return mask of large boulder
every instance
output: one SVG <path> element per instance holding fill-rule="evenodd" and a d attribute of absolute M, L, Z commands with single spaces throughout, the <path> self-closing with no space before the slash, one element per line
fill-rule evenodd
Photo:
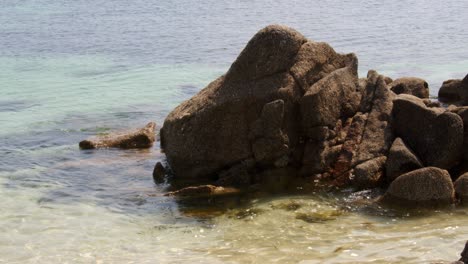
<path fill-rule="evenodd" d="M 287 27 L 275 25 L 264 28 L 252 38 L 225 75 L 217 79 L 189 100 L 182 103 L 168 115 L 161 130 L 161 143 L 174 174 L 181 178 L 217 178 L 220 171 L 228 169 L 247 160 L 254 159 L 260 168 L 283 167 L 288 164 L 292 156 L 298 156 L 295 160 L 301 160 L 301 154 L 299 143 L 302 137 L 300 102 L 303 95 L 320 81 L 338 85 L 340 98 L 339 105 L 346 104 L 338 112 L 352 112 L 356 100 L 352 101 L 350 94 L 357 80 L 357 59 L 353 54 L 342 55 L 335 52 L 328 44 L 309 41 L 297 31 Z M 337 114 L 331 109 L 324 112 L 322 120 L 335 120 Z M 318 84 L 319 89 L 313 88 L 321 96 L 328 91 L 318 91 L 330 87 Z M 341 86 L 337 82 L 345 82 Z"/>
<path fill-rule="evenodd" d="M 468 161 L 468 106 L 464 106 L 466 107 L 457 107 L 451 111 L 457 114 L 462 118 L 464 127 L 464 148 L 463 146 L 464 152 L 464 158 L 465 162 Z"/>
<path fill-rule="evenodd" d="M 390 149 L 386 165 L 386 175 L 387 181 L 391 182 L 399 176 L 403 174 L 423 167 L 423 165 L 417 156 L 413 152 L 411 149 L 409 149 L 401 138 L 397 138 L 393 143 Z"/>
<path fill-rule="evenodd" d="M 433 166 L 445 169 L 450 169 L 459 162 L 463 151 L 463 129 L 463 120 L 456 114 L 438 109 L 428 108 L 420 99 L 410 95 L 400 95 L 394 101 L 393 114 L 394 120 L 393 125 L 397 136 L 401 137 L 416 154 L 426 166 Z"/>
<path fill-rule="evenodd" d="M 391 89 L 394 93 L 399 94 L 408 94 L 413 95 L 420 98 L 429 98 L 429 90 L 428 83 L 424 80 L 419 78 L 413 77 L 405 77 L 394 80 L 391 84 Z"/>
<path fill-rule="evenodd" d="M 155 136 L 156 124 L 153 122 L 149 122 L 146 126 L 142 128 L 137 130 L 120 133 L 113 133 L 108 135 L 90 138 L 79 143 L 79 147 L 82 149 L 109 148 L 115 148 L 130 149 L 135 148 L 139 149 L 144 148 L 150 148 L 153 144 L 155 140 Z"/>
<path fill-rule="evenodd" d="M 453 203 L 455 195 L 454 187 L 449 173 L 445 170 L 434 167 L 425 167 L 427 168 L 418 169 L 400 176 L 392 182 L 382 199 L 383 202 L 393 204 L 397 204 L 405 206 L 436 205 L 448 205 Z"/>
<path fill-rule="evenodd" d="M 468 105 L 468 74 L 463 80 L 457 79 L 453 79 L 444 81 L 439 91 L 438 96 L 440 101 L 448 103 L 454 103 L 464 105 Z"/>
<path fill-rule="evenodd" d="M 462 204 L 467 205 L 468 203 L 468 173 L 466 173 L 462 175 L 455 181 L 454 185 L 455 187 L 455 191 L 458 198 Z"/>

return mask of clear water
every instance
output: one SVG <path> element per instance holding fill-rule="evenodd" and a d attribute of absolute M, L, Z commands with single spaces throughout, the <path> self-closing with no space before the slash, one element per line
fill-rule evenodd
<path fill-rule="evenodd" d="M 147 151 L 122 151 L 114 150 L 80 151 L 76 142 L 98 133 L 141 126 L 152 120 L 160 124 L 171 109 L 194 94 L 226 70 L 253 34 L 262 27 L 274 23 L 291 25 L 311 39 L 328 42 L 340 52 L 356 52 L 359 58 L 361 75 L 371 68 L 395 78 L 407 75 L 422 77 L 428 81 L 433 96 L 444 79 L 464 77 L 468 69 L 468 29 L 468 2 L 462 0 L 446 1 L 388 1 L 384 4 L 366 0 L 284 1 L 207 1 L 196 3 L 192 1 L 116 0 L 7 0 L 0 7 L 0 263 L 350 263 L 422 263 L 430 261 L 456 259 L 468 235 L 468 211 L 464 209 L 425 212 L 424 216 L 384 214 L 362 210 L 342 210 L 343 200 L 318 195 L 258 199 L 208 218 L 198 210 L 193 211 L 182 203 L 160 195 L 167 186 L 153 184 L 151 174 L 154 163 L 164 158 L 157 146 Z M 297 217 L 303 213 L 326 215 L 324 219 L 302 219 Z M 282 204 L 299 203 L 297 210 L 285 210 Z"/>

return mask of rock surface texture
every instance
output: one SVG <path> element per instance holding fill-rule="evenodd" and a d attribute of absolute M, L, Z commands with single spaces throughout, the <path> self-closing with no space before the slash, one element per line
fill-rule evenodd
<path fill-rule="evenodd" d="M 448 172 L 439 168 L 431 167 L 427 167 L 410 172 L 402 175 L 392 182 L 382 200 L 388 202 L 403 205 L 446 205 L 453 202 L 455 193 L 452 181 Z"/>
<path fill-rule="evenodd" d="M 445 81 L 439 91 L 439 100 L 448 103 L 453 103 L 461 105 L 468 105 L 468 74 L 463 80 L 457 79 L 453 79 Z"/>
<path fill-rule="evenodd" d="M 423 162 L 427 166 L 433 166 L 445 169 L 450 169 L 459 162 L 463 152 L 464 131 L 462 119 L 456 114 L 440 109 L 429 108 L 418 98 L 408 95 L 404 95 L 397 98 L 394 102 L 393 112 L 394 120 L 394 126 L 397 136 L 401 137 Z"/>
<path fill-rule="evenodd" d="M 401 78 L 394 80 L 391 84 L 391 89 L 394 93 L 399 94 L 410 94 L 423 99 L 425 98 L 429 98 L 429 88 L 428 83 L 424 80 L 419 78 L 411 77 L 403 77 L 405 78 Z"/>
<path fill-rule="evenodd" d="M 155 136 L 156 124 L 153 122 L 149 122 L 145 127 L 135 131 L 131 131 L 126 133 L 114 134 L 98 137 L 88 139 L 84 140 L 79 143 L 79 147 L 82 149 L 109 148 L 120 148 L 124 149 L 141 148 L 150 148 L 153 144 L 155 140 Z"/>
<path fill-rule="evenodd" d="M 414 153 L 409 149 L 401 138 L 397 138 L 393 143 L 390 149 L 386 165 L 386 176 L 389 182 L 393 181 L 399 176 L 403 174 L 423 167 L 422 163 Z"/>
<path fill-rule="evenodd" d="M 252 38 L 225 75 L 218 78 L 197 94 L 177 107 L 168 115 L 161 130 L 161 143 L 175 178 L 194 181 L 215 183 L 217 187 L 201 188 L 207 190 L 221 186 L 242 188 L 261 185 L 270 186 L 274 189 L 305 183 L 323 187 L 351 187 L 361 189 L 385 186 L 391 184 L 386 196 L 409 201 L 451 203 L 454 199 L 453 183 L 447 170 L 461 170 L 467 140 L 465 110 L 460 108 L 448 110 L 427 99 L 429 94 L 427 82 L 418 78 L 401 78 L 394 81 L 370 69 L 366 78 L 358 78 L 358 60 L 354 54 L 339 54 L 328 44 L 309 40 L 293 29 L 283 26 L 273 25 L 262 29 Z"/>
<path fill-rule="evenodd" d="M 455 186 L 455 190 L 457 197 L 463 205 L 468 205 L 468 173 L 465 173 L 456 180 L 454 184 Z"/>

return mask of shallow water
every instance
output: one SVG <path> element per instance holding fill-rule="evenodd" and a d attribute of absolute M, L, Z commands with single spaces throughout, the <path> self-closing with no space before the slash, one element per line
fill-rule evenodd
<path fill-rule="evenodd" d="M 289 24 L 311 39 L 329 42 L 339 52 L 355 52 L 359 56 L 361 77 L 372 67 L 394 78 L 407 75 L 425 78 L 429 83 L 433 97 L 444 79 L 464 77 L 468 68 L 467 1 L 395 1 L 384 4 L 364 0 L 354 1 L 329 0 L 316 2 L 304 1 L 207 1 L 195 4 L 191 1 L 122 1 L 11 0 L 1 4 L 0 12 L 0 185 L 0 263 L 255 263 L 259 262 L 294 263 L 421 263 L 438 260 L 455 260 L 468 236 L 468 210 L 462 209 L 424 212 L 424 216 L 343 207 L 344 199 L 320 195 L 261 198 L 231 206 L 223 213 L 196 210 L 182 202 L 162 195 L 167 185 L 154 185 L 151 174 L 155 162 L 164 159 L 157 145 L 147 151 L 119 151 L 115 150 L 79 151 L 77 142 L 91 135 L 142 126 L 153 119 L 160 125 L 169 111 L 223 73 L 255 32 L 270 23 Z"/>

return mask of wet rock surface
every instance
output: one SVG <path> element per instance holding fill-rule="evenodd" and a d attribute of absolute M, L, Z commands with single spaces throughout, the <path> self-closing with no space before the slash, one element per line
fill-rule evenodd
<path fill-rule="evenodd" d="M 145 127 L 135 131 L 131 131 L 124 133 L 119 133 L 111 134 L 104 136 L 96 137 L 81 141 L 78 146 L 82 149 L 111 148 L 120 148 L 124 149 L 141 148 L 151 148 L 155 140 L 156 123 L 150 121 Z"/>
<path fill-rule="evenodd" d="M 157 162 L 154 168 L 153 173 L 153 179 L 156 184 L 163 183 L 166 174 L 166 170 L 164 166 L 163 166 L 161 162 Z"/>

